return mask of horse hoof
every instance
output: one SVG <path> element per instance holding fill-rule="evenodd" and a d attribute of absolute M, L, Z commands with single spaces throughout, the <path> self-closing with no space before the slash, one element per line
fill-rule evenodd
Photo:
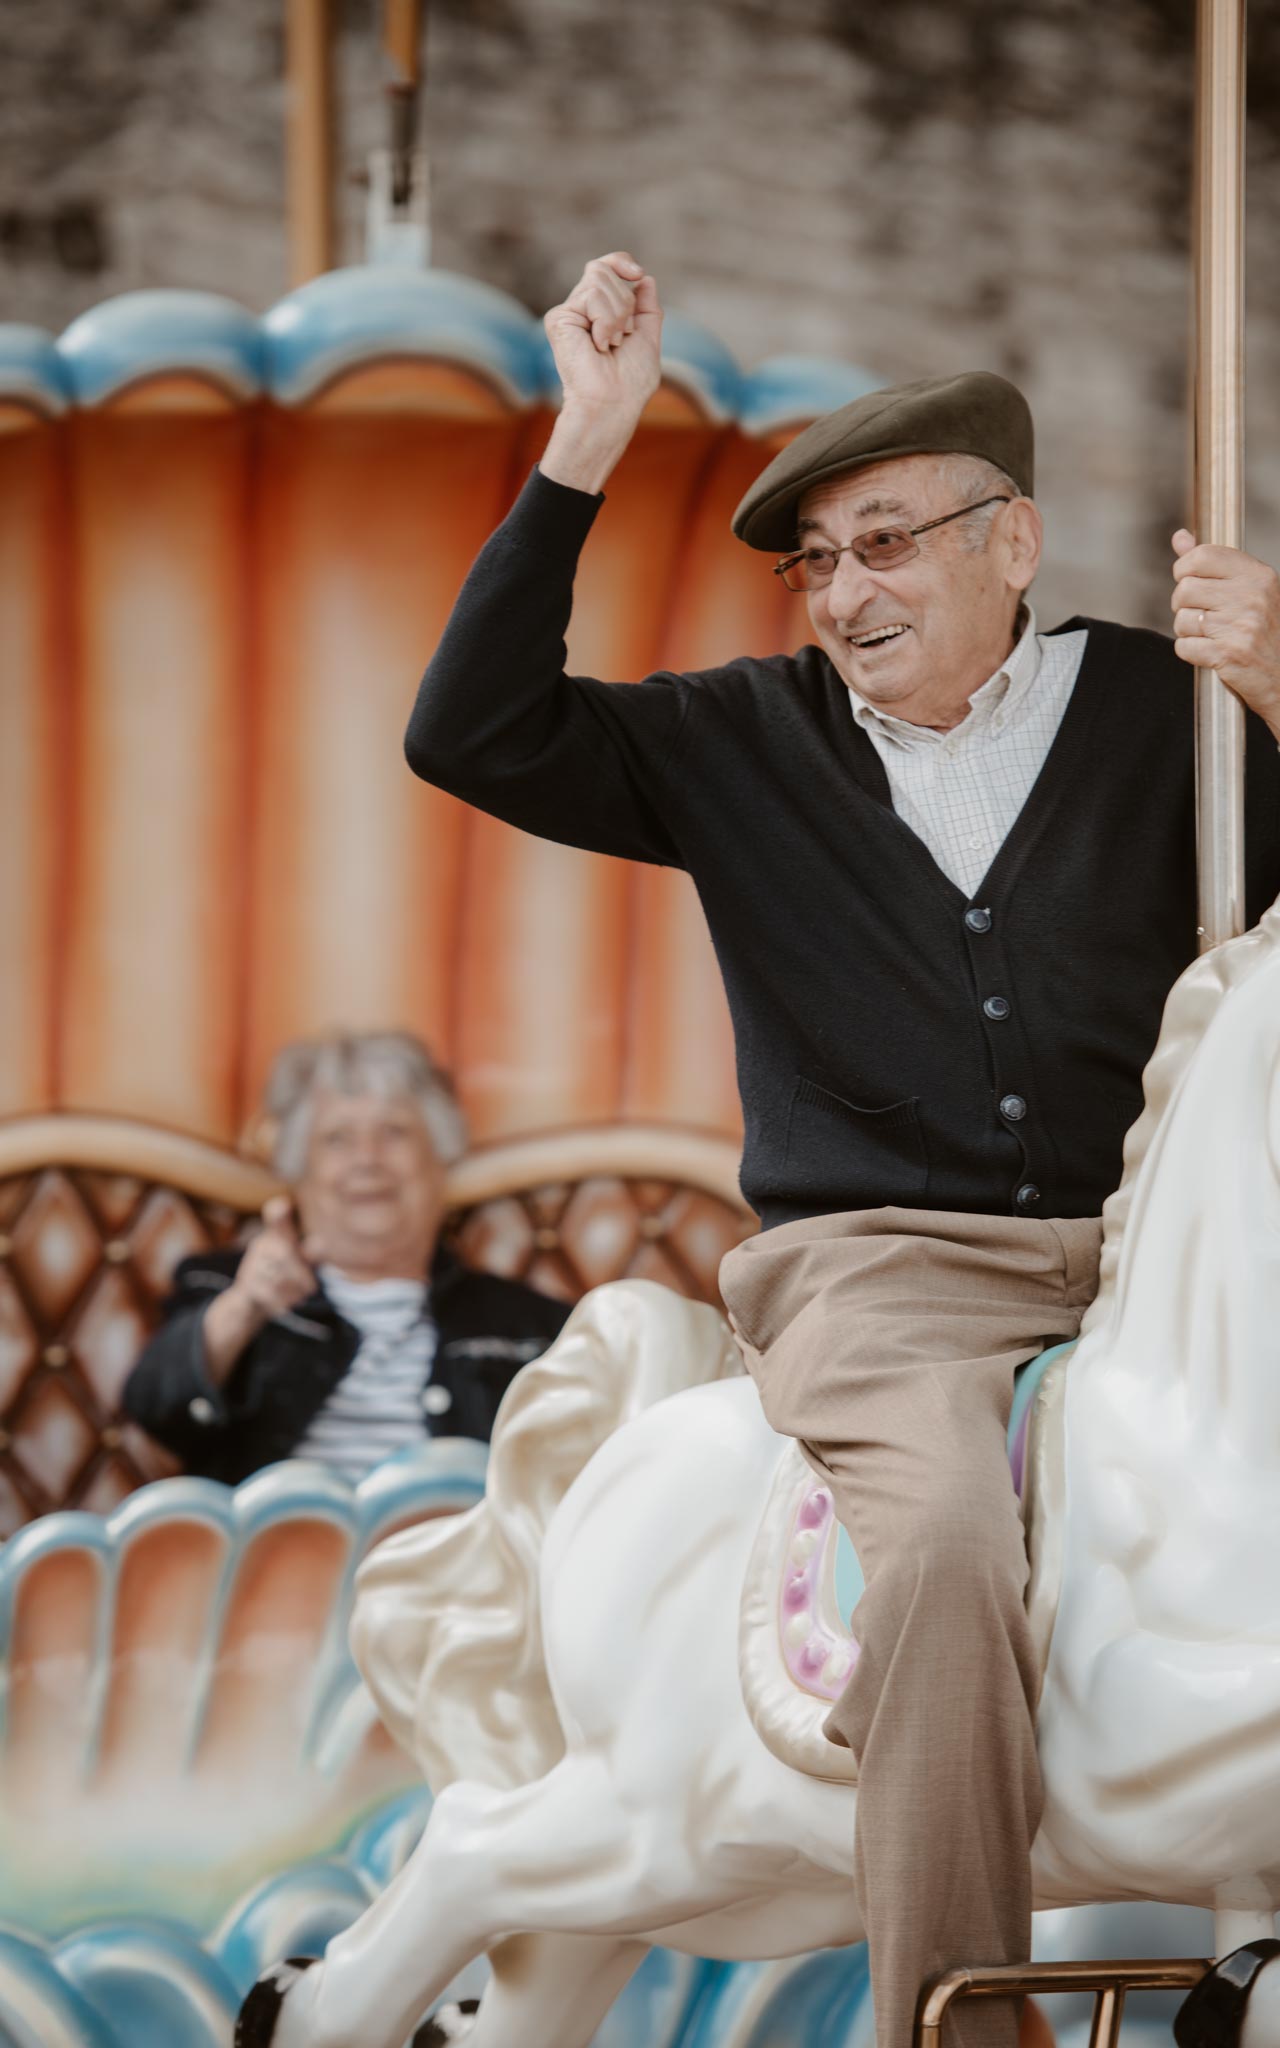
<path fill-rule="evenodd" d="M 287 1992 L 303 1971 L 317 1959 L 309 1957 L 294 1957 L 272 1966 L 252 1987 L 239 2012 L 234 2033 L 234 2048 L 271 2048 L 280 2012 Z"/>
<path fill-rule="evenodd" d="M 479 2001 L 475 1999 L 468 1999 L 438 2009 L 414 2034 L 410 2048 L 448 2048 L 448 2044 L 463 2040 L 471 2031 Z"/>
<path fill-rule="evenodd" d="M 1280 1952 L 1280 1940 L 1267 1938 L 1249 1942 L 1216 1963 L 1185 2000 L 1174 2019 L 1173 2032 L 1178 2048 L 1238 2048 L 1244 2025 L 1249 1996 L 1258 1976 Z"/>

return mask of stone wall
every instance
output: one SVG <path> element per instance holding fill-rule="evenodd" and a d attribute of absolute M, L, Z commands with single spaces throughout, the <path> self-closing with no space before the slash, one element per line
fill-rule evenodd
<path fill-rule="evenodd" d="M 1168 532 L 1184 515 L 1191 0 L 900 0 L 890 9 L 824 0 L 434 0 L 424 124 L 432 161 L 434 262 L 496 282 L 539 311 L 569 288 L 587 255 L 630 246 L 657 274 L 665 300 L 717 331 L 748 364 L 780 351 L 845 356 L 893 380 L 974 364 L 998 368 L 1024 382 L 1040 423 L 1040 491 L 1051 535 L 1038 603 L 1048 619 L 1074 610 L 1166 623 Z M 215 289 L 262 308 L 284 291 L 282 30 L 278 0 L 8 0 L 0 27 L 0 315 L 56 328 L 109 293 L 155 284 Z M 1250 163 L 1250 543 L 1280 558 L 1280 275 L 1270 257 L 1280 184 L 1280 25 L 1257 9 L 1252 53 Z M 341 260 L 359 260 L 363 195 L 355 181 L 367 148 L 383 139 L 382 72 L 371 0 L 350 0 L 340 13 Z"/>

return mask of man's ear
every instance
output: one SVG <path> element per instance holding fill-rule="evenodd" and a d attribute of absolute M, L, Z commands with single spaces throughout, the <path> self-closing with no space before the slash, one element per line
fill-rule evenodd
<path fill-rule="evenodd" d="M 1011 588 L 1024 591 L 1031 585 L 1039 568 L 1043 539 L 1043 522 L 1037 506 L 1029 498 L 1019 497 L 1010 501 L 1005 514 L 1004 535 L 1007 551 L 1007 576 Z"/>

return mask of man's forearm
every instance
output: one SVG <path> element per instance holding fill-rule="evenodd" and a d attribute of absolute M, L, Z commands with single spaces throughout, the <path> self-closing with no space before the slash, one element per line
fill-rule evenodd
<path fill-rule="evenodd" d="M 630 411 L 611 408 L 592 409 L 568 404 L 559 415 L 538 466 L 544 476 L 551 481 L 592 494 L 600 493 L 633 437 L 637 421 Z"/>

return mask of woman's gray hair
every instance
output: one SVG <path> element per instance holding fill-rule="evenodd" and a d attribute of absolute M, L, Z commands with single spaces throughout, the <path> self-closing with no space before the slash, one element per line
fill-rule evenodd
<path fill-rule="evenodd" d="M 285 1182 L 296 1183 L 305 1172 L 314 1099 L 318 1091 L 410 1098 L 418 1108 L 438 1159 L 449 1165 L 467 1150 L 467 1126 L 448 1075 L 434 1063 L 424 1043 L 413 1034 L 390 1031 L 334 1034 L 284 1046 L 273 1063 L 264 1096 L 264 1112 L 274 1126 L 272 1148 L 274 1169 Z"/>

